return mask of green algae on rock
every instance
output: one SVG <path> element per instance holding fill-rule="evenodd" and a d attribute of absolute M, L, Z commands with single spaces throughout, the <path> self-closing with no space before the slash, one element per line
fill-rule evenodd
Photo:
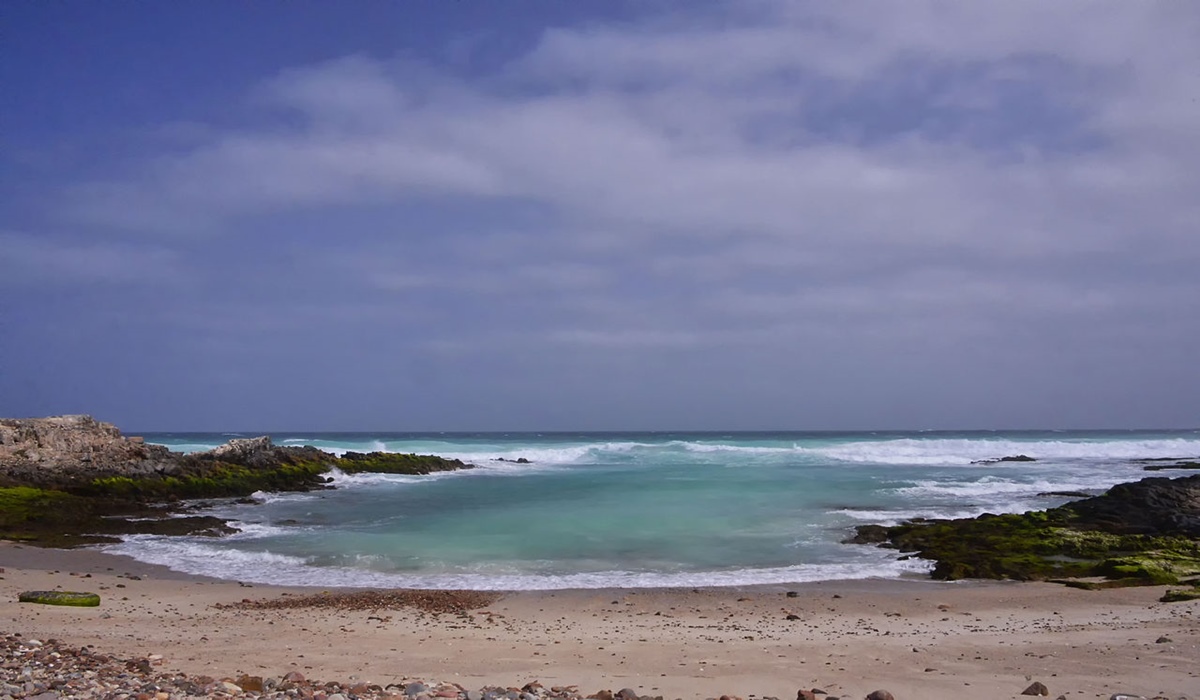
<path fill-rule="evenodd" d="M 469 464 L 436 456 L 382 453 L 348 453 L 339 457 L 313 447 L 278 447 L 267 436 L 233 440 L 208 452 L 181 454 L 122 435 L 114 426 L 86 416 L 63 416 L 39 419 L 0 419 L 0 537 L 46 546 L 65 547 L 115 541 L 117 536 L 131 534 L 181 534 L 218 536 L 236 531 L 217 518 L 202 516 L 175 517 L 195 508 L 186 501 L 211 498 L 245 498 L 257 492 L 293 492 L 333 488 L 326 473 L 335 468 L 345 473 L 374 472 L 417 475 L 471 468 Z"/>
<path fill-rule="evenodd" d="M 915 521 L 892 527 L 860 526 L 853 543 L 877 543 L 936 562 L 931 576 L 943 580 L 970 578 L 1033 580 L 1098 577 L 1123 585 L 1171 585 L 1200 574 L 1200 475 L 1175 479 L 1152 478 L 1113 487 L 1107 493 L 1045 511 L 998 515 L 986 514 L 968 519 Z"/>
<path fill-rule="evenodd" d="M 36 603 L 54 605 L 85 607 L 95 607 L 100 605 L 100 597 L 97 593 L 88 592 L 56 591 L 29 591 L 21 592 L 18 596 L 18 602 Z"/>
<path fill-rule="evenodd" d="M 1176 589 L 1167 591 L 1160 599 L 1160 602 L 1183 602 L 1196 600 L 1200 600 L 1200 585 L 1189 589 Z"/>
<path fill-rule="evenodd" d="M 457 459 L 448 459 L 434 455 L 423 455 L 400 453 L 376 452 L 367 453 L 347 452 L 333 462 L 333 466 L 348 474 L 365 472 L 413 475 L 422 475 L 439 472 L 469 469 L 474 467 Z"/>

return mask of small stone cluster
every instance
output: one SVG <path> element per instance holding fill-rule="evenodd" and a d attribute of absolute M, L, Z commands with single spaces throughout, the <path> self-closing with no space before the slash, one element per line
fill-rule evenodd
<path fill-rule="evenodd" d="M 519 688 L 486 687 L 480 690 L 468 690 L 459 684 L 405 679 L 384 686 L 362 682 L 322 682 L 305 678 L 300 672 L 292 671 L 278 678 L 244 675 L 237 678 L 194 676 L 162 670 L 163 658 L 157 655 L 133 659 L 123 659 L 98 652 L 89 647 L 69 647 L 53 639 L 42 641 L 11 634 L 0 638 L 0 699 L 51 700 L 75 699 L 88 700 L 184 700 L 190 698 L 259 698 L 270 700 L 583 700 L 576 686 L 546 688 L 536 681 Z"/>
<path fill-rule="evenodd" d="M 639 695 L 634 689 L 604 690 L 584 696 L 576 685 L 546 687 L 536 680 L 519 687 L 488 686 L 474 691 L 455 683 L 405 678 L 385 685 L 357 681 L 323 682 L 309 679 L 295 670 L 276 678 L 245 675 L 235 678 L 193 676 L 161 669 L 165 661 L 159 654 L 130 660 L 104 654 L 89 646 L 76 648 L 51 639 L 42 641 L 17 634 L 0 635 L 0 700 L 187 700 L 191 698 L 260 698 L 264 700 L 664 700 L 661 696 Z M 797 691 L 797 700 L 841 700 L 817 688 Z M 1023 695 L 1046 696 L 1050 692 L 1039 682 L 1022 691 Z M 895 700 L 890 692 L 876 689 L 865 700 Z M 1147 700 L 1144 696 L 1116 693 L 1109 700 Z M 719 700 L 742 700 L 740 696 L 721 695 Z M 1172 700 L 1158 696 L 1152 700 Z M 767 696 L 761 700 L 780 700 Z"/>

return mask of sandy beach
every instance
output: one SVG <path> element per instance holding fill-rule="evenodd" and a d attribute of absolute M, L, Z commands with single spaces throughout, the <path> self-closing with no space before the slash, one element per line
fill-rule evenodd
<path fill-rule="evenodd" d="M 677 698 L 707 698 L 725 695 L 792 698 L 799 689 L 818 688 L 833 696 L 860 698 L 880 687 L 900 698 L 1016 697 L 1035 680 L 1044 684 L 1052 697 L 1108 697 L 1116 693 L 1176 698 L 1200 694 L 1200 602 L 1160 604 L 1161 586 L 1084 592 L 1054 584 L 872 580 L 757 587 L 683 590 L 595 590 L 506 593 L 485 608 L 466 614 L 434 614 L 416 609 L 363 610 L 321 609 L 249 610 L 214 606 L 321 593 L 311 588 L 278 588 L 191 577 L 117 556 L 82 550 L 49 550 L 6 543 L 0 546 L 0 631 L 85 646 L 123 657 L 162 656 L 162 669 L 233 678 L 243 674 L 277 677 L 296 669 L 311 679 L 389 683 L 412 677 L 454 682 L 467 688 L 518 687 L 536 679 L 545 685 L 577 685 L 583 694 L 631 687 L 641 694 Z M 17 603 L 20 590 L 93 590 L 104 597 L 99 608 L 75 608 Z"/>

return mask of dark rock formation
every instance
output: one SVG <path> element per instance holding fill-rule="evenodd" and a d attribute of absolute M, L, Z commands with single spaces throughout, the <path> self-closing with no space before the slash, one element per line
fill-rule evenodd
<path fill-rule="evenodd" d="M 1078 528 L 1092 529 L 1115 534 L 1180 535 L 1200 539 L 1200 475 L 1179 478 L 1151 477 L 1130 483 L 1118 484 L 1102 495 L 1067 504 L 1075 516 L 1073 525 Z"/>
<path fill-rule="evenodd" d="M 1149 462 L 1143 466 L 1143 470 L 1148 471 L 1175 470 L 1200 470 L 1200 459 L 1154 459 L 1150 460 L 1139 460 L 1140 462 Z"/>
<path fill-rule="evenodd" d="M 1037 461 L 1036 459 L 1023 454 L 1007 456 L 997 458 L 972 461 L 971 464 L 991 464 L 1003 462 L 1032 462 Z"/>
<path fill-rule="evenodd" d="M 1116 585 L 1174 584 L 1200 575 L 1200 475 L 1173 479 L 1155 477 L 1116 486 L 1103 495 L 1076 501 L 1050 510 L 1004 515 L 985 514 L 976 518 L 912 522 L 886 528 L 876 525 L 861 526 L 852 542 L 875 543 L 936 561 L 932 576 L 939 579 L 984 578 L 1009 578 L 1023 580 L 1102 576 Z"/>

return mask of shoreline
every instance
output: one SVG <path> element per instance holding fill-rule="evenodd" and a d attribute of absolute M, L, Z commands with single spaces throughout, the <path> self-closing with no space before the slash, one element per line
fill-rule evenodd
<path fill-rule="evenodd" d="M 1034 680 L 1045 684 L 1053 697 L 1104 696 L 1120 693 L 1178 698 L 1199 688 L 1200 601 L 1159 604 L 1160 586 L 1084 591 L 1049 583 L 859 580 L 687 589 L 589 589 L 507 592 L 483 611 L 440 615 L 413 608 L 380 610 L 321 608 L 273 610 L 218 609 L 212 605 L 313 594 L 314 588 L 249 585 L 181 573 L 119 555 L 89 550 L 51 550 L 5 543 L 0 544 L 0 618 L 4 632 L 96 648 L 128 659 L 162 655 L 162 669 L 233 678 L 243 673 L 277 678 L 296 670 L 311 679 L 381 683 L 417 678 L 457 682 L 469 689 L 492 685 L 518 688 L 537 679 L 544 685 L 578 685 L 581 695 L 630 687 L 640 694 L 670 698 L 704 698 L 725 695 L 792 698 L 798 689 L 819 688 L 834 696 L 857 699 L 880 687 L 900 698 L 1017 697 Z M 18 591 L 55 589 L 99 591 L 103 599 L 99 608 L 72 608 L 16 603 Z"/>

